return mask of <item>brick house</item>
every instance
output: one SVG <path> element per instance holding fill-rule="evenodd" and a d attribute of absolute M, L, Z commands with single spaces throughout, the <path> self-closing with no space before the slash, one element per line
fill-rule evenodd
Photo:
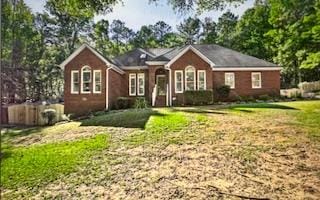
<path fill-rule="evenodd" d="M 64 89 L 65 113 L 83 114 L 92 111 L 111 109 L 115 104 L 118 97 L 127 97 L 131 98 L 144 97 L 153 106 L 164 106 L 179 105 L 183 104 L 183 92 L 187 90 L 213 90 L 222 85 L 229 85 L 231 89 L 230 97 L 238 96 L 257 96 L 265 94 L 272 95 L 278 95 L 280 91 L 280 67 L 272 63 L 250 56 L 216 45 L 189 45 L 173 48 L 166 48 L 144 49 L 138 48 L 112 59 L 104 56 L 88 45 L 84 43 L 59 66 L 64 70 L 65 84 Z"/>

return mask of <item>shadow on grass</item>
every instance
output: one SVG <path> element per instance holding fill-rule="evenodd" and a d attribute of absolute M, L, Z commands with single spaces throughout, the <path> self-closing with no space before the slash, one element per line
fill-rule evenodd
<path fill-rule="evenodd" d="M 227 114 L 227 113 L 220 111 L 218 111 L 218 109 L 211 108 L 195 107 L 187 108 L 187 107 L 185 108 L 172 108 L 171 110 L 174 112 L 184 112 L 189 113 L 206 114 L 214 114 L 223 115 Z"/>
<path fill-rule="evenodd" d="M 114 127 L 133 128 L 137 128 L 144 129 L 146 124 L 151 116 L 165 116 L 165 114 L 159 112 L 151 109 L 128 109 L 130 110 L 119 111 L 115 111 L 104 115 L 98 116 L 93 117 L 93 118 L 82 120 L 80 126 L 107 126 Z"/>
<path fill-rule="evenodd" d="M 13 128 L 5 129 L 1 132 L 1 137 L 4 142 L 12 138 L 17 138 L 27 136 L 31 134 L 41 132 L 41 130 L 45 127 L 30 127 L 20 126 L 22 127 L 17 127 Z"/>
<path fill-rule="evenodd" d="M 261 109 L 275 109 L 292 110 L 299 110 L 299 109 L 292 107 L 278 104 L 262 103 L 254 103 L 250 104 L 241 104 L 233 105 L 229 107 L 228 108 L 232 110 L 236 110 L 246 112 L 254 112 L 251 110 L 246 110 L 247 108 L 251 109 L 251 108 L 255 109 L 256 108 Z"/>

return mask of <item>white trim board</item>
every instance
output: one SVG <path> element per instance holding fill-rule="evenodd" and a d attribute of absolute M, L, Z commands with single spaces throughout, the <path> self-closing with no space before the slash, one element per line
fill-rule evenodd
<path fill-rule="evenodd" d="M 191 50 L 206 62 L 213 68 L 216 65 L 213 62 L 204 55 L 198 50 L 192 46 L 190 45 L 187 47 L 172 59 L 165 65 L 166 68 L 170 68 L 171 65 L 183 55 L 190 50 Z"/>
<path fill-rule="evenodd" d="M 121 66 L 120 68 L 124 70 L 141 70 L 148 69 L 148 67 L 146 66 Z"/>
<path fill-rule="evenodd" d="M 204 72 L 204 89 L 205 91 L 207 87 L 206 80 L 206 70 L 197 70 L 197 90 L 200 90 L 199 86 L 200 86 L 199 82 L 201 82 L 199 80 L 201 71 L 203 74 Z"/>
<path fill-rule="evenodd" d="M 145 63 L 149 65 L 164 65 L 168 63 L 168 61 L 146 61 Z"/>
<path fill-rule="evenodd" d="M 111 63 L 95 50 L 87 44 L 83 44 L 77 49 L 66 59 L 59 65 L 60 68 L 64 70 L 65 66 L 80 53 L 86 48 L 87 48 L 93 53 L 100 59 L 108 66 L 109 66 L 117 72 L 121 74 L 122 74 L 126 73 L 118 67 Z"/>
<path fill-rule="evenodd" d="M 233 68 L 229 67 L 223 67 L 219 68 L 214 68 L 211 70 L 216 71 L 276 71 L 281 70 L 281 67 L 231 67 Z"/>

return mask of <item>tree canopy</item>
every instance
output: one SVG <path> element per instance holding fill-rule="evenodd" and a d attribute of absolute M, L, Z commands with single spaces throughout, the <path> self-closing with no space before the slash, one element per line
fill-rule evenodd
<path fill-rule="evenodd" d="M 212 10 L 223 10 L 229 3 L 240 4 L 246 0 L 167 0 L 173 9 L 181 13 L 188 13 L 188 11 L 194 11 L 191 16 L 182 15 L 184 19 L 176 27 L 172 27 L 164 21 L 159 21 L 152 24 L 145 24 L 139 29 L 134 31 L 119 19 L 111 21 L 104 19 L 94 22 L 94 15 L 104 13 L 111 12 L 114 5 L 123 1 L 119 0 L 46 0 L 45 9 L 42 13 L 33 13 L 23 0 L 2 0 L 2 23 L 1 32 L 2 36 L 1 61 L 4 70 L 1 75 L 3 79 L 2 89 L 8 101 L 32 99 L 33 100 L 62 98 L 63 84 L 63 71 L 57 66 L 68 56 L 83 43 L 87 42 L 103 54 L 109 57 L 113 57 L 138 47 L 145 48 L 164 48 L 196 43 L 203 44 L 217 44 L 266 60 L 276 63 L 283 67 L 282 74 L 282 87 L 293 87 L 301 81 L 312 81 L 320 79 L 320 0 L 259 0 L 240 17 L 227 10 L 215 21 L 209 16 L 201 20 L 197 14 Z M 156 3 L 160 0 L 150 0 L 151 3 Z"/>

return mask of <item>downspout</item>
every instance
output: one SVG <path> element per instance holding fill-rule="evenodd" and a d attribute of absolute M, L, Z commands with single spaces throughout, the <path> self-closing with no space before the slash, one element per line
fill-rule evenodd
<path fill-rule="evenodd" d="M 106 70 L 106 110 L 110 109 L 109 108 L 109 71 L 111 68 L 112 67 L 108 67 Z"/>
<path fill-rule="evenodd" d="M 172 106 L 172 79 L 171 81 L 172 77 L 172 72 L 170 68 L 169 69 L 169 106 Z"/>

